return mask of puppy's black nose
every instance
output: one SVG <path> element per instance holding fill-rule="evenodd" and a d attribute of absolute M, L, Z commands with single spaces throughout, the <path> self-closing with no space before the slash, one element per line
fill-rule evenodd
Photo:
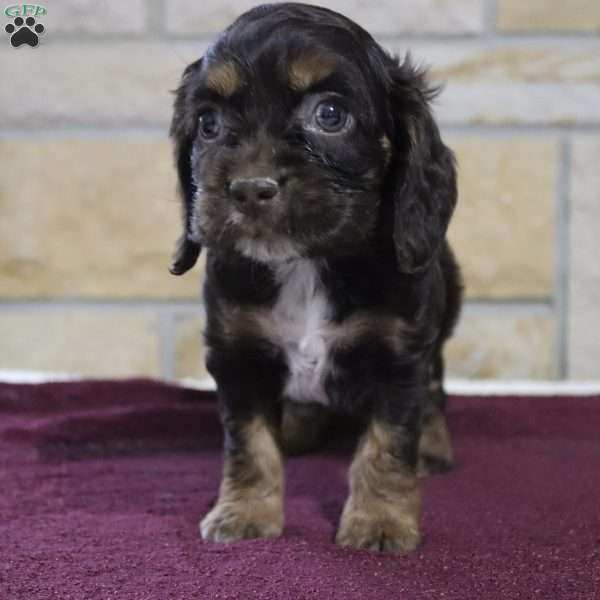
<path fill-rule="evenodd" d="M 231 182 L 229 189 L 231 195 L 236 202 L 240 204 L 247 203 L 259 203 L 268 201 L 275 197 L 279 190 L 279 186 L 277 182 L 269 178 L 246 178 L 244 179 L 236 179 Z"/>

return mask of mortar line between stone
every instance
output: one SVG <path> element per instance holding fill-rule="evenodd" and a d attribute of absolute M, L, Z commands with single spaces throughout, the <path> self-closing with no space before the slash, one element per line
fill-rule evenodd
<path fill-rule="evenodd" d="M 420 44 L 455 43 L 462 46 L 491 47 L 505 44 L 518 46 L 524 44 L 536 46 L 546 45 L 572 47 L 573 42 L 587 46 L 599 46 L 600 42 L 597 32 L 589 31 L 568 31 L 560 32 L 532 31 L 516 32 L 494 30 L 489 32 L 486 26 L 487 9 L 484 9 L 484 23 L 481 31 L 435 32 L 405 32 L 383 33 L 371 32 L 377 41 L 383 45 L 403 43 Z M 42 46 L 48 48 L 60 44 L 76 44 L 145 43 L 152 42 L 170 44 L 198 44 L 206 46 L 216 38 L 218 32 L 179 33 L 168 31 L 166 27 L 166 15 L 164 15 L 163 27 L 159 36 L 153 36 L 156 32 L 148 28 L 142 33 L 107 32 L 103 33 L 85 32 L 53 32 L 52 39 Z"/>
<path fill-rule="evenodd" d="M 106 311 L 129 310 L 158 310 L 169 309 L 172 313 L 183 314 L 197 314 L 202 311 L 200 298 L 196 300 L 143 300 L 138 298 L 102 300 L 74 299 L 59 298 L 55 299 L 15 299 L 3 297 L 0 301 L 0 311 L 43 310 L 57 311 L 62 310 L 89 310 Z"/>
<path fill-rule="evenodd" d="M 173 317 L 202 316 L 204 312 L 203 303 L 199 295 L 198 301 L 175 301 L 142 301 L 138 299 L 124 300 L 97 300 L 57 299 L 53 300 L 43 299 L 38 300 L 30 299 L 25 300 L 0 298 L 0 313 L 5 313 L 21 311 L 49 311 L 86 310 L 102 312 L 107 312 L 123 310 L 131 311 L 140 310 L 151 310 L 167 314 Z M 552 299 L 539 297 L 533 298 L 466 298 L 464 305 L 471 309 L 494 310 L 540 310 L 545 311 L 552 310 L 553 304 Z"/>
<path fill-rule="evenodd" d="M 493 304 L 483 305 L 466 302 L 462 309 L 465 316 L 470 315 L 479 315 L 494 318 L 513 317 L 528 317 L 539 316 L 551 319 L 553 314 L 553 309 L 550 305 L 544 304 L 515 304 L 505 305 Z"/>
<path fill-rule="evenodd" d="M 122 126 L 114 125 L 110 126 L 96 125 L 66 125 L 43 128 L 21 127 L 10 127 L 0 128 L 0 140 L 28 139 L 44 140 L 67 139 L 102 140 L 127 140 L 133 137 L 160 138 L 168 139 L 168 124 L 161 125 Z"/>
<path fill-rule="evenodd" d="M 482 10 L 484 34 L 489 35 L 496 35 L 497 31 L 497 7 L 496 0 L 482 0 Z"/>
<path fill-rule="evenodd" d="M 156 125 L 111 126 L 93 125 L 67 125 L 44 128 L 20 127 L 8 127 L 0 128 L 0 140 L 55 140 L 69 139 L 102 140 L 128 140 L 134 137 L 168 140 L 168 124 L 158 124 Z M 571 133 L 583 136 L 596 136 L 600 134 L 600 122 L 594 123 L 584 123 L 569 125 L 523 123 L 519 124 L 489 124 L 449 123 L 440 121 L 442 133 L 453 135 L 495 137 L 499 138 L 515 136 L 534 136 L 547 138 Z"/>
<path fill-rule="evenodd" d="M 475 134 L 485 136 L 495 136 L 499 137 L 517 135 L 533 135 L 543 137 L 561 135 L 567 133 L 576 133 L 579 135 L 598 135 L 600 132 L 600 123 L 582 123 L 566 125 L 562 125 L 554 123 L 537 123 L 525 122 L 518 124 L 482 124 L 460 123 L 450 123 L 441 121 L 441 127 L 442 131 L 447 133 L 471 135 Z"/>
<path fill-rule="evenodd" d="M 552 298 L 540 296 L 524 297 L 478 297 L 467 297 L 465 300 L 465 305 L 483 307 L 516 307 L 520 308 L 539 307 L 552 308 L 553 304 Z"/>
<path fill-rule="evenodd" d="M 175 318 L 170 312 L 160 309 L 158 318 L 159 355 L 158 358 L 161 377 L 169 379 L 175 377 L 175 351 L 174 326 Z"/>
<path fill-rule="evenodd" d="M 147 15 L 146 22 L 146 26 L 147 34 L 153 38 L 160 40 L 163 38 L 165 30 L 165 9 L 163 0 L 146 0 Z"/>
<path fill-rule="evenodd" d="M 566 380 L 569 376 L 568 351 L 568 326 L 569 264 L 570 206 L 571 162 L 571 139 L 566 135 L 560 142 L 557 184 L 556 205 L 556 310 L 557 368 L 559 376 Z"/>

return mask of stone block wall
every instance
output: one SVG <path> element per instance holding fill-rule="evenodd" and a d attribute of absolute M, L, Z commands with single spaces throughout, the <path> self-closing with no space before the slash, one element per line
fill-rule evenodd
<path fill-rule="evenodd" d="M 174 175 L 167 132 L 173 90 L 184 66 L 202 54 L 213 35 L 254 2 L 246 0 L 131 0 L 127 3 L 65 0 L 46 2 L 45 31 L 39 48 L 12 48 L 6 39 L 0 47 L 0 166 L 0 368 L 75 372 L 90 375 L 202 376 L 202 308 L 199 298 L 201 266 L 181 279 L 168 275 L 167 267 L 179 224 Z M 334 0 L 321 3 L 355 18 L 393 52 L 410 50 L 417 60 L 431 66 L 432 78 L 447 85 L 435 108 L 445 138 L 458 155 L 461 199 L 449 233 L 465 272 L 468 297 L 461 323 L 448 351 L 450 376 L 485 378 L 600 378 L 600 268 L 596 248 L 600 223 L 600 2 L 594 0 L 383 0 Z"/>

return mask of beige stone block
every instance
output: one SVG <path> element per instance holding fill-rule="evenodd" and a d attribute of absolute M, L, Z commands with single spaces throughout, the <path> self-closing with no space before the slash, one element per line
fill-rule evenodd
<path fill-rule="evenodd" d="M 204 45 L 200 44 L 185 44 L 138 41 L 124 42 L 101 42 L 55 41 L 48 32 L 45 45 L 33 51 L 11 51 L 8 47 L 0 55 L 0 72 L 10 74 L 10 84 L 0 86 L 0 100 L 3 127 L 18 126 L 29 128 L 70 125 L 129 126 L 162 125 L 165 129 L 170 119 L 173 99 L 170 91 L 176 88 L 186 65 L 203 54 Z"/>
<path fill-rule="evenodd" d="M 6 297 L 199 297 L 199 268 L 177 279 L 167 273 L 173 244 L 180 231 L 179 214 L 169 143 L 151 138 L 113 141 L 83 140 L 4 141 L 0 146 L 0 159 L 6 171 L 0 183 L 0 273 L 3 279 L 2 294 Z M 553 187 L 556 165 L 556 149 L 552 143 L 518 138 L 513 140 L 453 140 L 459 161 L 460 200 L 449 234 L 465 271 L 468 293 L 473 296 L 550 296 L 553 289 Z"/>
<path fill-rule="evenodd" d="M 167 125 L 171 116 L 172 96 L 168 91 L 176 88 L 184 67 L 204 53 L 206 43 L 110 42 L 53 42 L 49 35 L 45 45 L 34 52 L 0 52 L 0 71 L 12 74 L 10 85 L 0 86 L 0 100 L 3 127 L 43 127 L 65 125 L 101 125 L 118 126 Z M 471 123 L 514 124 L 523 123 L 568 125 L 600 122 L 600 45 L 564 46 L 482 45 L 447 42 L 443 44 L 421 43 L 405 44 L 386 42 L 387 49 L 401 54 L 410 48 L 417 61 L 435 67 L 432 73 L 435 80 L 447 83 L 446 89 L 435 103 L 436 112 L 441 121 L 454 124 Z M 38 83 L 32 92 L 31 81 Z"/>
<path fill-rule="evenodd" d="M 205 363 L 205 347 L 203 338 L 204 324 L 204 318 L 200 316 L 190 316 L 176 318 L 175 341 L 175 373 L 177 378 L 191 378 L 202 379 L 209 376 L 206 370 Z"/>
<path fill-rule="evenodd" d="M 41 308 L 5 309 L 0 312 L 0 369 L 22 369 L 49 372 L 56 371 L 98 377 L 127 376 L 160 376 L 157 316 L 149 310 L 135 309 L 91 309 L 66 307 L 62 308 Z"/>
<path fill-rule="evenodd" d="M 46 4 L 47 14 L 37 20 L 46 26 L 46 36 L 51 37 L 57 32 L 64 33 L 140 33 L 144 31 L 146 22 L 146 9 L 144 0 L 129 0 L 125 2 L 99 2 L 95 0 L 63 0 Z"/>
<path fill-rule="evenodd" d="M 554 200 L 558 153 L 556 143 L 523 137 L 505 139 L 453 138 L 448 141 L 457 154 L 459 178 L 459 202 L 449 229 L 449 237 L 463 270 L 467 294 L 472 297 L 549 297 L 553 295 L 555 266 L 554 255 L 555 215 Z"/>
<path fill-rule="evenodd" d="M 497 7 L 498 28 L 503 31 L 562 32 L 589 32 L 600 31 L 600 3 L 596 0 L 499 0 Z"/>
<path fill-rule="evenodd" d="M 448 344 L 445 351 L 447 370 L 447 376 L 465 378 L 502 379 L 551 379 L 556 377 L 554 356 L 555 352 L 554 325 L 552 317 L 544 311 L 530 311 L 500 305 L 495 307 L 466 307 L 453 337 Z"/>
<path fill-rule="evenodd" d="M 563 125 L 600 123 L 600 44 L 593 43 L 582 45 L 527 45 L 520 43 L 462 44 L 456 43 L 437 43 L 391 44 L 391 49 L 402 54 L 409 48 L 417 61 L 432 67 L 431 74 L 434 81 L 446 84 L 444 90 L 435 103 L 436 114 L 442 122 L 452 124 L 482 124 L 509 125 L 522 123 Z"/>
<path fill-rule="evenodd" d="M 198 297 L 200 286 L 198 268 L 181 277 L 171 276 L 168 270 L 175 241 L 181 231 L 178 201 L 170 148 L 167 141 L 148 138 L 124 139 L 110 141 L 86 139 L 43 139 L 0 142 L 0 161 L 3 173 L 0 183 L 0 295 L 6 297 L 100 297 L 115 298 L 138 297 L 153 298 Z"/>
<path fill-rule="evenodd" d="M 479 0 L 407 0 L 401 3 L 394 0 L 379 0 L 368 2 L 361 0 L 319 0 L 319 5 L 341 13 L 355 21 L 370 32 L 385 34 L 404 32 L 467 32 L 480 31 L 482 27 L 482 10 Z M 254 0 L 231 0 L 227 2 L 216 0 L 205 0 L 201 3 L 192 3 L 187 0 L 170 0 L 167 4 L 167 30 L 179 33 L 213 33 L 221 31 L 242 13 L 257 5 Z"/>
<path fill-rule="evenodd" d="M 600 380 L 600 262 L 598 258 L 598 244 L 600 228 L 600 142 L 591 139 L 577 141 L 573 143 L 570 206 L 569 256 L 570 260 L 568 275 L 569 286 L 568 295 L 568 375 L 573 378 Z"/>

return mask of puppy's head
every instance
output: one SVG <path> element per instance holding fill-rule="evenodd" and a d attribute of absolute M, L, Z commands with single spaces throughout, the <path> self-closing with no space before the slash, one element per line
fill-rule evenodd
<path fill-rule="evenodd" d="M 344 17 L 322 8 L 298 4 L 278 4 L 259 7 L 241 16 L 217 40 L 204 57 L 186 67 L 176 98 L 171 130 L 184 209 L 184 231 L 178 244 L 172 269 L 178 275 L 194 265 L 202 245 L 214 246 L 263 261 L 300 257 L 323 257 L 350 254 L 384 236 L 394 243 L 400 268 L 411 274 L 426 268 L 442 242 L 456 199 L 453 155 L 442 143 L 428 106 L 431 95 L 423 75 L 406 60 L 401 63 L 384 52 L 366 31 Z"/>

